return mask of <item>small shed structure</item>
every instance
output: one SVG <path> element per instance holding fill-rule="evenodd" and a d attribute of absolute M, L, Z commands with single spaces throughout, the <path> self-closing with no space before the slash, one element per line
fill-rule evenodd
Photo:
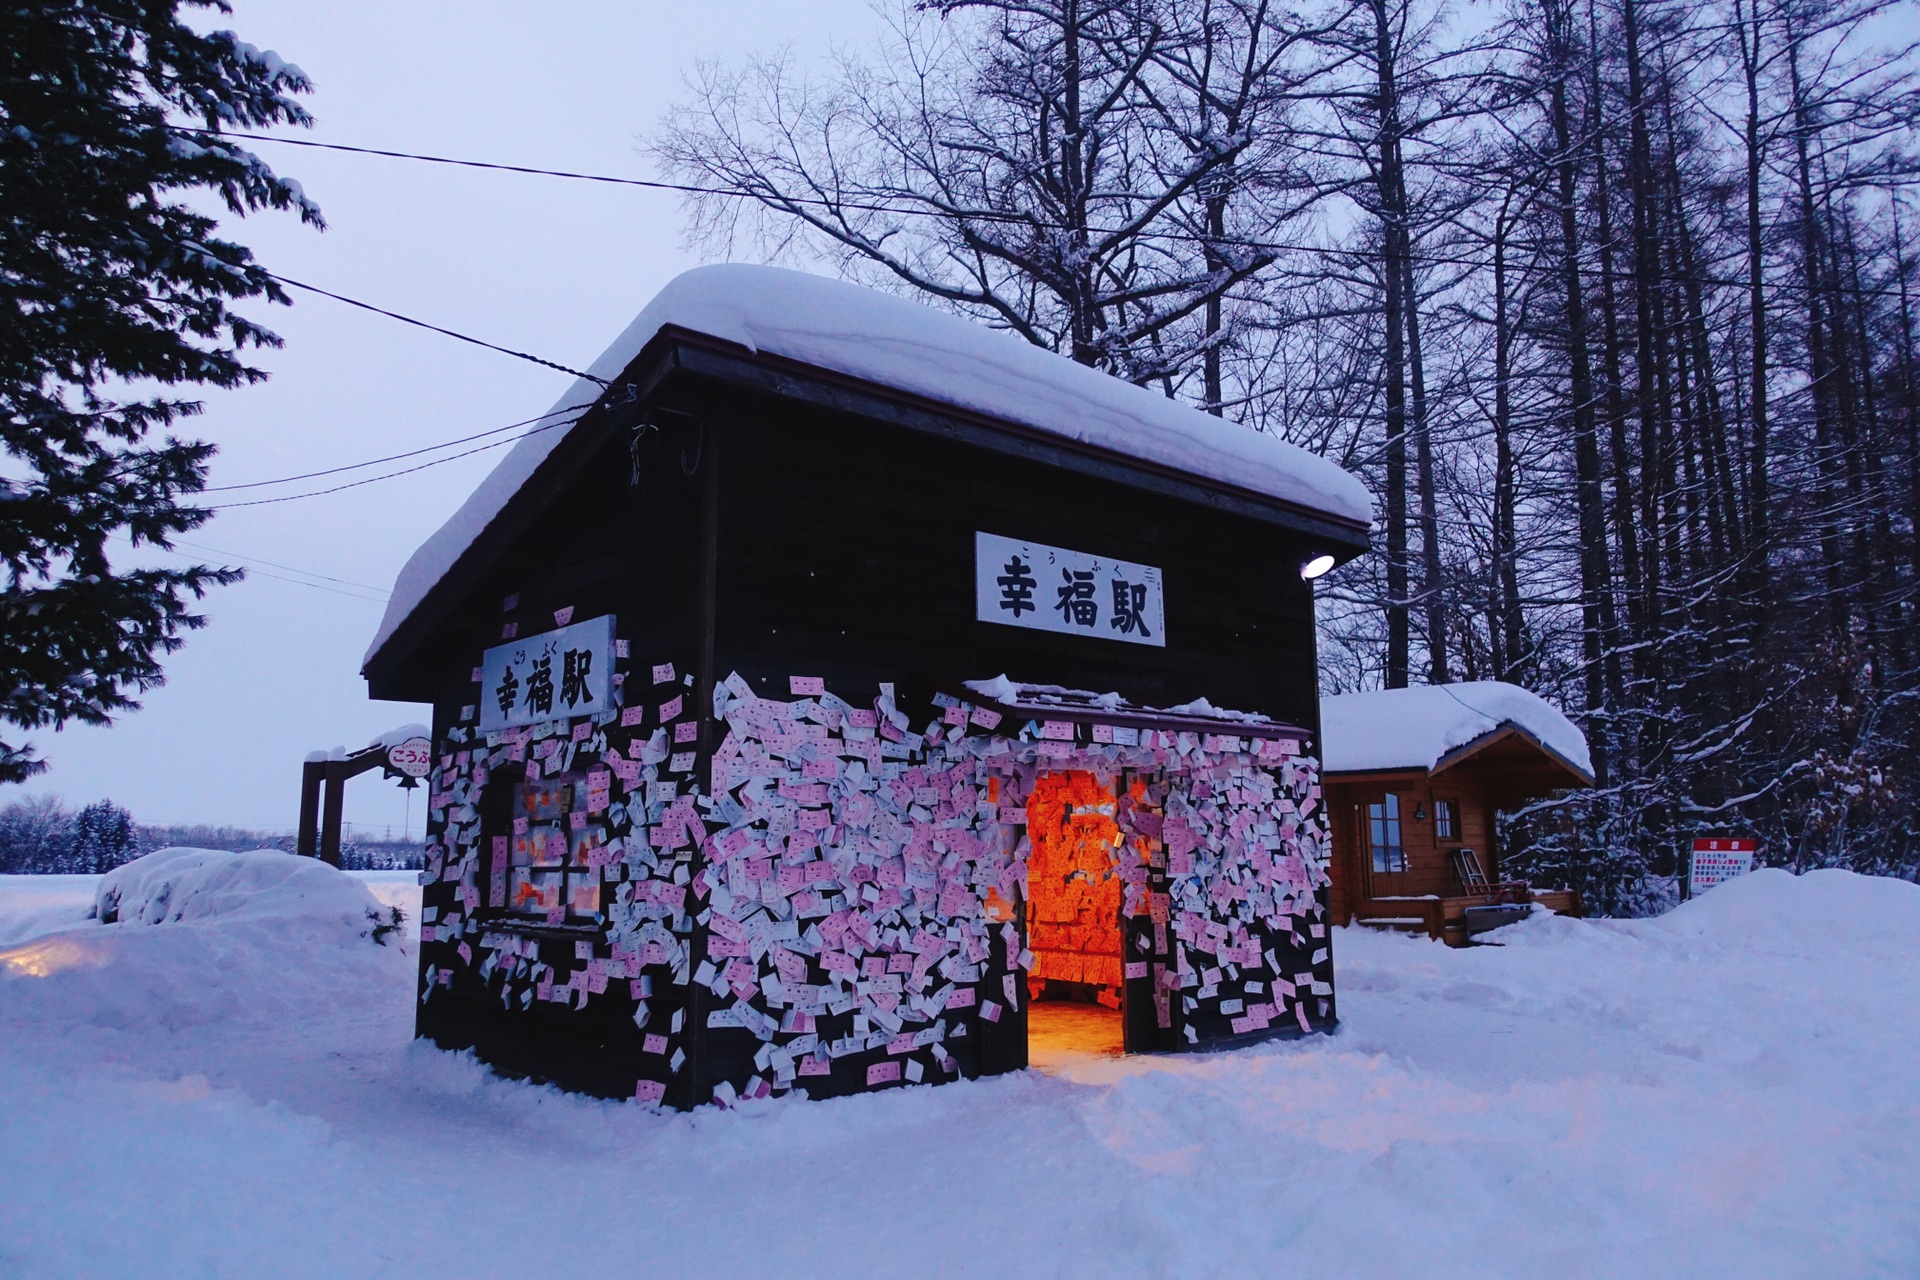
<path fill-rule="evenodd" d="M 1366 549 L 1371 502 L 1359 482 L 1317 456 L 946 314 L 839 282 L 772 268 L 697 269 L 674 280 L 404 568 L 363 668 L 373 696 L 434 704 L 418 1032 L 443 1046 L 472 1048 L 503 1072 L 680 1106 L 799 1090 L 815 1097 L 1024 1067 L 1030 1026 L 1057 1003 L 1112 1020 L 1116 1048 L 1174 1051 L 1324 1029 L 1337 1019 L 1327 922 L 1328 831 L 1319 775 L 1313 595 L 1302 566 Z"/>
<path fill-rule="evenodd" d="M 1593 784 L 1588 746 L 1579 728 L 1537 694 L 1505 682 L 1485 681 L 1339 695 L 1322 699 L 1323 765 L 1334 852 L 1330 901 L 1333 918 L 1421 932 L 1456 945 L 1522 915 L 1535 902 L 1567 915 L 1580 913 L 1577 893 L 1539 888 L 1502 878 L 1494 816 L 1561 789 Z"/>

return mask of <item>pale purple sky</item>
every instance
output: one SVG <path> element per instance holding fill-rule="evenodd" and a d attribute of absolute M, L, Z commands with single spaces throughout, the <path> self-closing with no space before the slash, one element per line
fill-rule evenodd
<path fill-rule="evenodd" d="M 53 769 L 24 787 L 0 789 L 0 802 L 52 790 L 74 805 L 109 796 L 145 822 L 202 822 L 288 828 L 295 821 L 301 760 L 309 750 L 363 744 L 392 725 L 426 718 L 424 707 L 369 701 L 358 667 L 398 568 L 500 457 L 497 451 L 327 497 L 227 511 L 188 538 L 210 562 L 252 561 L 250 579 L 207 600 L 208 625 L 168 662 L 169 682 L 113 727 L 30 734 Z M 835 43 L 863 43 L 878 22 L 863 0 L 566 3 L 239 0 L 226 27 L 300 65 L 314 80 L 315 140 L 648 178 L 639 138 L 683 92 L 682 74 L 703 57 L 737 58 L 786 43 L 808 60 Z M 666 193 L 263 145 L 258 150 L 322 206 L 331 228 L 319 235 L 281 214 L 230 228 L 271 270 L 544 357 L 584 368 L 668 279 L 696 261 L 682 250 L 680 205 Z M 274 376 L 259 388 L 207 395 L 208 412 L 188 429 L 221 445 L 211 483 L 239 484 L 371 459 L 542 414 L 570 381 L 565 376 L 305 294 L 290 308 L 254 308 L 288 343 L 259 360 Z M 348 786 L 347 821 L 398 833 L 406 808 L 399 788 L 367 775 Z M 332 592 L 267 576 L 341 579 Z M 301 487 L 225 494 L 228 500 L 298 491 Z M 418 836 L 423 816 L 416 796 L 410 828 Z"/>

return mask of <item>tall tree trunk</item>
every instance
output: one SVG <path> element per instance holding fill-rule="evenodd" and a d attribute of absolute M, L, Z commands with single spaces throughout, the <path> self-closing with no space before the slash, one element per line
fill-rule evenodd
<path fill-rule="evenodd" d="M 1439 510 L 1419 322 L 1419 308 L 1410 245 L 1407 260 L 1407 282 L 1404 296 L 1408 335 L 1407 343 L 1412 399 L 1412 425 L 1416 446 L 1416 467 L 1422 542 L 1422 595 L 1429 659 L 1428 682 L 1441 685 L 1450 681 L 1446 604 L 1440 545 Z"/>
<path fill-rule="evenodd" d="M 1748 310 L 1748 395 L 1747 418 L 1750 424 L 1750 447 L 1747 520 L 1753 559 L 1747 594 L 1754 622 L 1763 624 L 1768 615 L 1768 558 L 1771 550 L 1768 342 L 1762 204 L 1762 180 L 1765 157 L 1761 134 L 1759 77 L 1763 28 L 1759 7 L 1762 0 L 1734 0 L 1735 28 L 1738 39 L 1746 103 L 1744 126 L 1745 210 Z M 1750 18 L 1742 4 L 1751 4 Z"/>
<path fill-rule="evenodd" d="M 1489 633 L 1497 656 L 1494 666 L 1495 679 L 1519 681 L 1527 659 L 1518 583 L 1517 472 L 1512 436 L 1513 326 L 1510 315 L 1507 257 L 1511 224 L 1509 217 L 1513 194 L 1510 190 L 1495 221 L 1493 267 L 1495 337 L 1494 363 L 1495 389 L 1494 431 L 1496 452 L 1493 551 L 1496 605 Z"/>
<path fill-rule="evenodd" d="M 1385 427 L 1387 550 L 1387 652 L 1384 683 L 1389 688 L 1406 688 L 1410 669 L 1409 578 L 1407 535 L 1407 381 L 1404 292 L 1407 279 L 1407 221 L 1400 170 L 1400 135 L 1393 28 L 1387 0 L 1372 0 L 1379 99 L 1379 166 L 1377 183 L 1383 236 Z"/>
<path fill-rule="evenodd" d="M 1606 410 L 1613 493 L 1613 521 L 1627 610 L 1627 625 L 1637 684 L 1641 649 L 1639 642 L 1646 634 L 1638 523 L 1635 511 L 1634 463 L 1627 434 L 1620 315 L 1614 259 L 1615 247 L 1611 207 L 1611 180 L 1606 161 L 1604 95 L 1600 70 L 1598 24 L 1591 0 L 1588 7 L 1592 168 L 1599 254 L 1604 379 L 1606 384 Z M 1618 707 L 1626 704 L 1625 679 L 1616 636 L 1608 642 L 1605 674 L 1611 702 Z"/>
<path fill-rule="evenodd" d="M 1809 383 L 1809 401 L 1814 422 L 1817 523 L 1830 632 L 1837 637 L 1845 632 L 1847 612 L 1842 552 L 1835 525 L 1840 503 L 1832 481 L 1836 444 L 1828 323 L 1823 299 L 1822 235 L 1812 176 L 1811 146 L 1816 125 L 1800 72 L 1801 34 L 1788 31 L 1787 58 L 1792 99 L 1800 249 L 1805 300 L 1805 338 Z"/>
<path fill-rule="evenodd" d="M 1604 519 L 1601 465 L 1595 422 L 1595 399 L 1589 352 L 1577 213 L 1578 140 L 1574 136 L 1567 87 L 1572 61 L 1569 15 L 1560 9 L 1561 0 L 1544 0 L 1541 8 L 1550 28 L 1550 114 L 1557 155 L 1556 168 L 1573 436 L 1582 587 L 1582 646 L 1587 717 L 1597 783 L 1607 786 L 1610 732 L 1606 732 L 1606 693 L 1603 664 L 1607 638 L 1613 631 L 1613 611 Z"/>

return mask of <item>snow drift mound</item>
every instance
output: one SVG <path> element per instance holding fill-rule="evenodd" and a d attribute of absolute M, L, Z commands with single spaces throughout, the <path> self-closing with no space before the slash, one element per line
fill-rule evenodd
<path fill-rule="evenodd" d="M 1909 967 L 1920 948 L 1920 885 L 1899 879 L 1825 868 L 1796 875 L 1780 868 L 1762 868 L 1717 886 L 1659 916 L 1634 920 L 1576 919 L 1538 910 L 1531 916 L 1488 936 L 1492 940 L 1516 948 L 1654 948 L 1635 954 L 1660 957 L 1658 964 L 1682 969 L 1708 954 L 1830 959 L 1842 953 L 1870 966 L 1892 960 Z M 1569 952 L 1552 972 L 1581 966 Z"/>
<path fill-rule="evenodd" d="M 390 993 L 411 969 L 403 917 L 348 875 L 321 862 L 271 850 L 242 853 L 171 847 L 137 859 L 103 877 L 96 894 L 96 924 L 62 930 L 0 950 L 0 1024 L 33 1022 L 39 1029 L 86 1024 L 123 1029 L 145 1026 L 167 1031 L 216 1022 L 306 1018 L 323 1014 L 327 1006 L 364 1001 L 369 992 Z"/>
<path fill-rule="evenodd" d="M 1911 947 L 1920 939 L 1920 885 L 1888 877 L 1869 876 L 1838 869 L 1813 870 L 1797 876 L 1781 868 L 1762 868 L 1713 888 L 1656 919 L 1670 933 L 1723 945 L 1753 946 L 1788 937 L 1844 937 L 1863 942 L 1889 942 Z"/>
<path fill-rule="evenodd" d="M 156 851 L 121 866 L 103 876 L 96 895 L 95 916 L 102 924 L 125 922 L 148 924 L 296 917 L 340 917 L 354 922 L 385 915 L 379 902 L 360 882 L 317 860 L 266 849 L 243 853 L 176 847 Z"/>

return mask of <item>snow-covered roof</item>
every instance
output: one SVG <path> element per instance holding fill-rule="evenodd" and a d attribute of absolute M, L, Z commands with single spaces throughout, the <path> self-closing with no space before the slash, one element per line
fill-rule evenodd
<path fill-rule="evenodd" d="M 1264 736 L 1305 735 L 1305 731 L 1295 726 L 1281 724 L 1262 714 L 1217 707 L 1204 697 L 1163 709 L 1134 703 L 1115 692 L 1101 693 L 1053 685 L 1016 682 L 1004 674 L 989 680 L 968 680 L 963 683 L 969 691 L 1013 712 L 1041 717 L 1110 719 L 1117 723 L 1136 721 L 1209 729 L 1234 727 L 1243 735 Z"/>
<path fill-rule="evenodd" d="M 695 268 L 673 279 L 587 371 L 601 380 L 615 379 L 663 327 L 672 325 L 1045 432 L 1088 446 L 1140 459 L 1203 479 L 1259 493 L 1338 520 L 1365 525 L 1372 517 L 1372 500 L 1361 482 L 1336 465 L 1298 446 L 1220 419 L 953 314 L 842 281 L 773 267 L 727 264 Z M 419 548 L 400 572 L 382 623 L 367 655 L 369 661 L 568 433 L 563 427 L 532 432 L 518 442 L 447 523 Z M 560 396 L 549 418 L 598 399 L 603 388 L 582 378 Z"/>
<path fill-rule="evenodd" d="M 1557 709 L 1533 692 L 1505 682 L 1484 681 L 1337 695 L 1320 700 L 1323 766 L 1329 772 L 1353 772 L 1411 768 L 1430 769 L 1449 753 L 1508 725 L 1521 729 L 1588 777 L 1593 774 L 1588 745 L 1582 731 Z"/>

